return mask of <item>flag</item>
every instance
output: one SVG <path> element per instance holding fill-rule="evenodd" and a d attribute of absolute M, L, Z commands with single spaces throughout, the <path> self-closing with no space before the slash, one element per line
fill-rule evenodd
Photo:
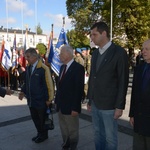
<path fill-rule="evenodd" d="M 16 34 L 14 34 L 14 40 L 13 45 L 13 49 L 12 53 L 13 51 L 12 56 L 12 68 L 15 68 L 18 64 L 18 54 L 16 52 Z"/>
<path fill-rule="evenodd" d="M 52 59 L 50 59 L 51 61 L 51 67 L 54 72 L 58 75 L 59 75 L 61 64 L 62 66 L 62 62 L 60 61 L 59 54 L 59 49 L 62 45 L 67 44 L 68 44 L 68 42 L 66 34 L 64 30 L 64 28 L 62 28 L 59 36 L 58 41 L 56 45 L 56 49 L 55 50 L 53 49 L 54 52 L 53 55 Z"/>
<path fill-rule="evenodd" d="M 54 50 L 53 43 L 53 39 L 51 37 L 50 42 L 49 49 L 48 62 L 49 63 L 53 62 L 52 61 L 52 59 L 54 55 Z"/>
<path fill-rule="evenodd" d="M 62 45 L 67 44 L 68 46 L 68 42 L 66 32 L 64 30 L 64 26 L 61 30 L 58 40 L 57 44 L 56 45 L 56 49 L 59 49 Z"/>
<path fill-rule="evenodd" d="M 2 44 L 0 51 L 0 62 L 2 62 L 2 57 L 4 50 L 4 41 L 3 39 Z"/>
<path fill-rule="evenodd" d="M 9 43 L 7 42 L 9 41 L 5 41 L 4 46 L 4 50 L 2 58 L 2 66 L 5 70 L 9 70 L 9 69 L 12 65 L 12 61 L 11 63 L 12 58 L 12 54 Z"/>
<path fill-rule="evenodd" d="M 24 38 L 24 45 L 23 50 L 22 63 L 22 67 L 26 68 L 26 62 L 25 55 L 25 51 L 29 48 L 28 43 L 28 31 L 26 30 Z"/>

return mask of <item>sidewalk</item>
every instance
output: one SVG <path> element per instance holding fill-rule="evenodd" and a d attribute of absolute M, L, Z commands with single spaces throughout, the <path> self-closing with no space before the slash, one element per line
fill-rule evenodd
<path fill-rule="evenodd" d="M 49 139 L 41 143 L 37 144 L 31 141 L 31 139 L 35 134 L 36 136 L 36 131 L 32 121 L 31 121 L 29 112 L 28 107 L 26 104 L 26 98 L 21 101 L 17 98 L 17 93 L 13 94 L 15 95 L 9 96 L 4 97 L 6 98 L 0 98 L 0 135 L 1 133 L 0 140 L 0 150 L 12 150 L 10 149 L 19 150 L 61 150 L 62 139 L 61 136 L 58 121 L 57 114 L 54 114 L 54 119 L 55 129 L 51 131 L 49 131 Z M 94 150 L 93 132 L 91 118 L 90 113 L 86 111 L 86 106 L 84 103 L 82 113 L 80 116 L 80 138 L 79 142 L 78 147 L 79 150 Z M 128 119 L 129 121 L 128 115 L 129 109 L 130 89 L 129 89 L 127 97 L 127 101 L 126 108 L 124 112 L 124 114 L 119 120 L 118 140 L 119 147 L 118 145 L 118 150 L 132 150 L 132 130 L 129 124 Z"/>

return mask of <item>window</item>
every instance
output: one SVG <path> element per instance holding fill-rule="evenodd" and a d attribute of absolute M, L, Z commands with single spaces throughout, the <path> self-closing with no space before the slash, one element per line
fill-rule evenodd
<path fill-rule="evenodd" d="M 23 42 L 22 38 L 19 38 L 19 42 L 22 43 Z"/>
<path fill-rule="evenodd" d="M 42 43 L 42 39 L 39 39 L 39 43 Z"/>

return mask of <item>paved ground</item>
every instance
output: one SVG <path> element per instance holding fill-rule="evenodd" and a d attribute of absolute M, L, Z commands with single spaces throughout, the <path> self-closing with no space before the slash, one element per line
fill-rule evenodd
<path fill-rule="evenodd" d="M 11 96 L 7 96 L 4 98 L 0 98 L 0 150 L 54 150 L 61 150 L 61 147 L 62 141 L 59 127 L 58 122 L 57 114 L 54 114 L 54 119 L 55 129 L 51 131 L 49 131 L 49 139 L 43 142 L 44 143 L 37 144 L 31 141 L 31 139 L 36 133 L 33 123 L 30 118 L 30 116 L 28 108 L 26 104 L 26 99 L 23 99 L 23 101 L 20 101 L 17 97 L 17 91 L 15 94 L 10 97 Z M 86 107 L 84 104 L 83 107 L 82 113 L 80 116 L 80 140 L 78 145 L 78 149 L 81 150 L 94 150 L 93 133 L 91 118 L 91 117 L 90 113 L 86 111 Z M 126 108 L 124 112 L 124 114 L 119 120 L 119 127 L 118 134 L 119 138 L 118 145 L 119 143 L 118 150 L 132 150 L 132 130 L 129 124 L 128 119 L 129 121 L 128 115 L 130 99 L 130 92 L 131 92 L 130 88 L 129 88 L 127 96 L 127 101 Z"/>

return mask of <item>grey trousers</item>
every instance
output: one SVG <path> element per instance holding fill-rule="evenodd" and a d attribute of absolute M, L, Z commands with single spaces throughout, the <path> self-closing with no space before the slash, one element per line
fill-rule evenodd
<path fill-rule="evenodd" d="M 77 149 L 77 145 L 79 140 L 79 116 L 76 116 L 74 117 L 70 115 L 63 115 L 59 110 L 58 115 L 60 128 L 62 136 L 62 137 L 64 144 L 66 144 L 72 149 L 70 150 L 75 150 Z"/>

